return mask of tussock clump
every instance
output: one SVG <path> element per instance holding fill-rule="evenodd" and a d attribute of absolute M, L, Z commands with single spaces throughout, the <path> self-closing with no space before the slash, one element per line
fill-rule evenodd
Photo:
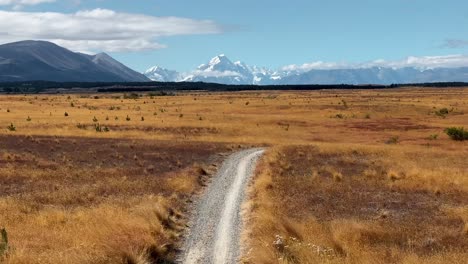
<path fill-rule="evenodd" d="M 374 246 L 380 244 L 391 244 L 396 245 L 405 243 L 404 238 L 405 237 L 390 233 L 381 227 L 376 225 L 360 221 L 350 219 L 348 220 L 336 220 L 332 221 L 330 227 L 333 239 L 334 245 L 336 251 L 346 256 L 351 257 L 353 256 L 358 257 L 362 254 L 361 250 L 365 247 L 373 245 Z"/>
<path fill-rule="evenodd" d="M 388 179 L 390 179 L 392 181 L 402 180 L 402 179 L 406 178 L 406 174 L 405 173 L 400 171 L 401 172 L 396 171 L 391 169 L 392 170 L 387 171 L 386 176 L 387 174 Z"/>
<path fill-rule="evenodd" d="M 341 182 L 343 180 L 343 176 L 342 173 L 338 172 L 333 172 L 332 176 L 334 181 L 337 182 Z"/>

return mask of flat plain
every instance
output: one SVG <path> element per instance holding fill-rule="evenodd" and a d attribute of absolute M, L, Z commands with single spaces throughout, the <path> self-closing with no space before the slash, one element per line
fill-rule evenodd
<path fill-rule="evenodd" d="M 468 146 L 466 141 L 452 141 L 443 131 L 449 127 L 468 127 L 468 88 L 402 88 L 383 90 L 259 91 L 226 93 L 188 92 L 173 94 L 84 94 L 0 95 L 0 225 L 8 234 L 8 248 L 0 258 L 7 263 L 153 263 L 174 261 L 190 214 L 191 203 L 202 190 L 225 156 L 240 149 L 262 146 L 267 148 L 249 190 L 249 200 L 244 211 L 246 220 L 243 263 L 464 263 L 468 256 Z"/>

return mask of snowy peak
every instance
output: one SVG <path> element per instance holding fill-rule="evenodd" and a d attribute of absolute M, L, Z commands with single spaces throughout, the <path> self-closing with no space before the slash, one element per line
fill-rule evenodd
<path fill-rule="evenodd" d="M 237 65 L 236 65 L 227 57 L 223 54 L 221 54 L 211 59 L 207 64 L 203 64 L 198 67 L 199 72 L 200 71 L 216 71 L 220 72 L 231 71 L 236 71 L 237 69 Z"/>
<path fill-rule="evenodd" d="M 209 63 L 211 65 L 215 65 L 223 63 L 231 63 L 231 61 L 223 54 L 221 54 L 211 59 Z"/>
<path fill-rule="evenodd" d="M 180 74 L 176 71 L 166 69 L 158 66 L 155 66 L 148 69 L 148 70 L 144 72 L 144 75 L 153 81 L 164 82 L 171 82 L 178 81 L 179 77 Z"/>
<path fill-rule="evenodd" d="M 248 66 L 241 62 L 233 63 L 226 55 L 222 54 L 211 59 L 208 63 L 200 65 L 196 70 L 190 73 L 184 78 L 183 77 L 183 81 L 195 81 L 210 82 L 230 84 L 251 84 L 253 81 L 253 77 L 252 72 Z"/>

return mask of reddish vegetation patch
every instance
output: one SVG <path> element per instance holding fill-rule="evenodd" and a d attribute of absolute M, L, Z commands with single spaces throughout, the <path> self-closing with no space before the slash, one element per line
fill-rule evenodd
<path fill-rule="evenodd" d="M 170 127 L 138 126 L 108 126 L 113 131 L 141 131 L 157 133 L 171 134 L 180 135 L 189 135 L 194 136 L 206 134 L 217 134 L 221 131 L 217 128 L 203 127 L 189 127 L 185 126 L 179 127 Z"/>
<path fill-rule="evenodd" d="M 443 249 L 461 249 L 468 248 L 468 238 L 459 231 L 463 229 L 464 223 L 460 218 L 448 216 L 444 210 L 443 206 L 464 206 L 468 200 L 468 194 L 459 191 L 436 193 L 420 190 L 409 190 L 392 186 L 392 182 L 399 180 L 389 178 L 386 174 L 387 168 L 383 165 L 373 155 L 356 152 L 352 153 L 324 153 L 313 147 L 289 147 L 284 149 L 278 163 L 272 165 L 273 171 L 273 186 L 272 191 L 280 202 L 279 207 L 289 218 L 301 221 L 305 221 L 312 216 L 320 222 L 324 223 L 339 219 L 352 219 L 360 221 L 373 221 L 391 235 L 394 244 L 403 249 L 412 249 L 416 252 L 423 254 L 431 254 Z M 375 175 L 366 175 L 366 169 L 372 169 Z M 384 243 L 385 237 L 379 237 L 375 243 Z M 428 237 L 432 237 L 434 241 L 429 244 L 424 244 Z M 417 241 L 416 245 L 411 245 L 409 241 Z"/>
<path fill-rule="evenodd" d="M 212 161 L 217 157 L 216 153 L 227 152 L 226 148 L 222 144 L 194 143 L 174 144 L 170 142 L 163 141 L 93 138 L 77 138 L 14 136 L 0 136 L 2 147 L 0 151 L 0 167 L 12 171 L 10 176 L 5 170 L 0 175 L 0 196 L 30 195 L 33 190 L 36 194 L 34 198 L 39 199 L 38 192 L 44 191 L 43 197 L 49 197 L 48 192 L 62 191 L 69 188 L 73 192 L 85 194 L 91 192 L 95 193 L 97 198 L 82 197 L 74 202 L 71 198 L 69 202 L 78 204 L 92 202 L 112 195 L 123 196 L 127 194 L 163 194 L 167 191 L 161 181 L 162 177 L 170 177 L 170 172 L 184 169 L 198 163 L 203 164 Z M 112 181 L 125 181 L 124 188 L 112 188 Z M 44 200 L 43 203 L 53 202 Z"/>
<path fill-rule="evenodd" d="M 431 126 L 419 124 L 416 123 L 407 118 L 391 118 L 393 119 L 388 119 L 372 121 L 352 121 L 344 126 L 349 128 L 361 130 L 374 131 L 384 131 L 386 130 L 399 131 L 420 130 L 437 129 L 438 127 Z"/>

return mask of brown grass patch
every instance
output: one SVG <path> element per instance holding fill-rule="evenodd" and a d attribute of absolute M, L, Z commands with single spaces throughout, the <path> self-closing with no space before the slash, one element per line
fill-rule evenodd
<path fill-rule="evenodd" d="M 465 183 L 467 166 L 457 154 L 444 153 L 447 165 L 420 163 L 416 160 L 400 160 L 412 153 L 412 149 L 400 149 L 396 152 L 386 149 L 355 146 L 339 146 L 326 145 L 283 147 L 270 150 L 258 168 L 256 181 L 252 189 L 251 226 L 247 240 L 251 247 L 244 261 L 250 263 L 411 263 L 421 263 L 439 263 L 442 254 L 449 263 L 462 263 L 467 256 L 468 240 L 466 233 L 466 208 L 468 199 L 467 184 L 457 185 L 460 181 Z M 420 170 L 432 171 L 433 176 L 444 180 L 436 181 L 428 180 Z M 465 172 L 453 178 L 444 177 L 455 168 Z M 434 161 L 439 153 L 430 152 L 422 155 Z M 281 249 L 274 244 L 278 235 L 283 240 Z M 405 171 L 420 171 L 416 176 Z"/>
<path fill-rule="evenodd" d="M 202 188 L 197 179 L 202 176 L 196 164 L 219 162 L 216 153 L 226 151 L 221 145 L 197 143 L 178 145 L 167 142 L 116 139 L 35 137 L 1 136 L 2 147 L 0 158 L 0 225 L 6 228 L 9 236 L 9 249 L 5 262 L 10 263 L 154 263 L 173 261 L 177 252 L 179 238 L 185 226 L 187 205 L 192 195 Z"/>

